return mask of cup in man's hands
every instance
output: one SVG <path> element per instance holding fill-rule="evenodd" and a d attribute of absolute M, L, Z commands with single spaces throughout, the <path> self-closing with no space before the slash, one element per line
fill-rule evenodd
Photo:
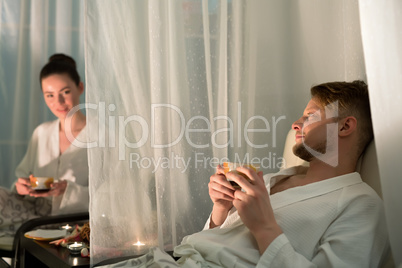
<path fill-rule="evenodd" d="M 32 189 L 37 190 L 50 190 L 51 186 L 51 185 L 54 181 L 53 177 L 38 177 L 30 176 L 30 181 Z"/>
<path fill-rule="evenodd" d="M 245 167 L 253 170 L 256 172 L 258 172 L 260 167 L 259 165 L 247 163 L 239 163 L 227 162 L 223 162 L 223 166 L 224 172 L 225 174 L 229 172 L 235 173 L 244 177 L 245 178 L 249 181 L 251 181 L 250 180 L 247 175 L 236 170 L 238 166 L 239 167 Z M 232 186 L 236 189 L 241 189 L 241 187 L 235 182 L 229 179 L 228 180 Z"/>

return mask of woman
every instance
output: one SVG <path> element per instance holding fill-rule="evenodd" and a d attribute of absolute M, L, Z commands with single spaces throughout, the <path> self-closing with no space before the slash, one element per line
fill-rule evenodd
<path fill-rule="evenodd" d="M 17 181 L 14 189 L 18 194 L 7 192 L 2 188 L 0 192 L 0 202 L 4 212 L 0 216 L 0 223 L 1 229 L 15 230 L 18 224 L 33 217 L 51 214 L 62 214 L 88 211 L 89 204 L 88 181 L 88 165 L 86 148 L 80 148 L 72 144 L 74 138 L 82 142 L 86 142 L 86 116 L 80 111 L 69 113 L 71 109 L 79 104 L 79 98 L 85 89 L 77 72 L 75 61 L 70 57 L 63 54 L 55 54 L 49 58 L 49 62 L 44 66 L 40 74 L 40 79 L 43 96 L 48 107 L 58 119 L 39 125 L 34 131 L 24 158 L 16 169 Z M 30 185 L 29 176 L 46 177 L 53 177 L 55 181 L 47 192 L 33 190 Z M 67 135 L 72 134 L 73 138 Z"/>

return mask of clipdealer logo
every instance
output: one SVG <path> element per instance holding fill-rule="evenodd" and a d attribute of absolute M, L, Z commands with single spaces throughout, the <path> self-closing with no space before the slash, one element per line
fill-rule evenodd
<path fill-rule="evenodd" d="M 304 137 L 302 141 L 305 148 L 312 156 L 331 166 L 336 167 L 339 162 L 338 139 L 338 119 L 339 113 L 338 100 L 325 106 L 325 117 L 322 116 L 320 110 L 317 110 L 313 115 L 313 120 L 304 123 L 302 133 L 304 128 L 315 123 L 328 119 L 336 119 L 331 123 L 326 123 L 326 139 L 325 152 L 321 152 L 312 148 L 306 144 L 304 139 Z"/>
<path fill-rule="evenodd" d="M 181 173 L 185 173 L 191 165 L 196 169 L 201 168 L 205 169 L 208 168 L 214 168 L 218 165 L 221 165 L 225 162 L 234 162 L 244 164 L 250 164 L 258 166 L 263 169 L 270 169 L 275 168 L 280 169 L 285 164 L 285 160 L 281 157 L 277 157 L 275 153 L 270 152 L 265 156 L 261 158 L 253 157 L 247 152 L 243 157 L 236 153 L 235 154 L 232 160 L 226 157 L 220 158 L 207 156 L 203 153 L 195 153 L 194 157 L 183 157 L 172 152 L 167 156 L 151 157 L 143 156 L 138 153 L 130 153 L 129 165 L 130 169 L 136 168 L 139 169 L 148 169 L 152 168 L 152 173 L 156 172 L 160 169 L 176 169 L 181 170 Z"/>
<path fill-rule="evenodd" d="M 287 116 L 272 117 L 271 123 L 264 116 L 252 116 L 242 125 L 241 121 L 237 122 L 236 130 L 233 120 L 227 116 L 216 116 L 210 120 L 203 116 L 193 116 L 186 122 L 184 114 L 177 106 L 170 104 L 151 104 L 151 121 L 150 125 L 141 115 L 119 116 L 109 116 L 106 121 L 106 106 L 104 101 L 97 104 L 86 103 L 75 106 L 68 114 L 66 118 L 66 136 L 73 145 L 80 148 L 113 148 L 118 147 L 119 160 L 126 160 L 126 148 L 136 149 L 142 147 L 150 140 L 150 148 L 155 149 L 160 149 L 172 147 L 185 139 L 190 146 L 197 149 L 201 149 L 210 147 L 221 148 L 234 147 L 233 135 L 243 136 L 246 144 L 252 148 L 268 148 L 268 142 L 261 144 L 254 144 L 249 137 L 249 133 L 272 133 L 271 147 L 276 148 L 276 131 L 278 123 Z M 153 173 L 159 168 L 177 168 L 186 171 L 191 162 L 195 166 L 213 167 L 221 163 L 230 161 L 229 159 L 204 156 L 201 159 L 201 154 L 196 153 L 193 160 L 173 153 L 169 156 L 154 157 L 150 156 L 143 156 L 138 153 L 129 153 L 129 160 L 130 168 L 153 168 Z M 90 109 L 98 111 L 98 139 L 93 141 L 78 141 L 73 135 L 71 129 L 72 116 L 80 109 Z M 322 152 L 316 150 L 307 145 L 303 139 L 303 145 L 312 156 L 332 166 L 338 166 L 338 141 L 337 136 L 338 122 L 327 123 L 326 151 Z M 167 143 L 157 143 L 155 135 L 155 120 L 159 110 L 159 115 L 168 112 L 176 115 L 180 124 L 180 130 L 177 136 Z M 325 106 L 325 118 L 322 117 L 320 110 L 316 110 L 314 120 L 304 123 L 303 128 L 325 119 L 338 118 L 338 101 Z M 254 163 L 259 165 L 263 168 L 279 168 L 285 164 L 283 158 L 269 152 L 268 156 L 261 159 L 253 159 Z M 141 127 L 141 137 L 135 142 L 130 142 L 126 135 L 126 127 L 133 122 Z M 210 142 L 202 144 L 196 144 L 190 137 L 192 133 L 210 134 Z M 212 130 L 212 124 L 220 120 L 226 121 L 228 127 Z M 252 162 L 248 153 L 242 158 L 235 153 L 236 162 Z M 250 127 L 251 123 L 256 120 L 261 121 L 265 127 L 257 130 Z M 217 136 L 225 131 L 228 138 L 222 143 L 218 143 Z M 203 128 L 194 128 L 195 122 L 201 122 L 206 126 Z M 109 112 L 113 112 L 117 107 L 111 103 L 108 107 Z M 238 102 L 238 117 L 241 117 L 241 103 Z M 105 142 L 106 132 L 109 136 L 109 144 Z M 242 147 L 241 139 L 238 139 L 237 146 Z M 118 134 L 117 145 L 115 134 L 117 129 Z M 107 122 L 109 127 L 106 129 Z"/>
<path fill-rule="evenodd" d="M 194 116 L 186 121 L 184 113 L 177 106 L 170 104 L 151 104 L 151 122 L 149 123 L 141 115 L 119 116 L 106 116 L 106 107 L 105 102 L 100 102 L 99 105 L 88 103 L 78 105 L 71 109 L 66 118 L 66 135 L 70 142 L 75 146 L 81 148 L 93 148 L 97 147 L 102 148 L 106 147 L 111 148 L 118 147 L 119 151 L 119 160 L 126 160 L 126 148 L 136 149 L 142 147 L 149 141 L 151 149 L 160 149 L 172 147 L 180 142 L 184 139 L 192 148 L 199 149 L 207 148 L 211 146 L 218 149 L 237 146 L 242 147 L 243 143 L 252 148 L 268 148 L 268 140 L 261 144 L 254 143 L 249 137 L 250 133 L 272 133 L 271 147 L 276 148 L 276 131 L 278 123 L 286 118 L 286 116 L 281 116 L 277 118 L 274 115 L 271 122 L 263 116 L 252 116 L 246 120 L 244 126 L 240 119 L 235 123 L 229 116 L 216 116 L 211 120 L 203 116 Z M 78 141 L 73 135 L 71 129 L 71 123 L 73 114 L 81 109 L 86 109 L 97 110 L 98 136 L 98 140 L 94 141 Z M 179 124 L 177 136 L 173 137 L 167 143 L 158 143 L 156 133 L 156 118 L 168 113 L 177 119 L 174 121 Z M 126 129 L 129 123 L 136 123 L 141 133 L 135 142 L 131 142 L 126 136 Z M 210 134 L 210 138 L 208 142 L 201 144 L 194 142 L 190 136 L 196 134 Z M 254 121 L 260 121 L 264 127 L 256 129 L 251 127 Z M 225 121 L 225 127 L 214 129 L 214 125 L 219 121 Z M 111 103 L 108 107 L 109 112 L 113 112 L 117 106 Z M 218 139 L 219 134 L 226 134 L 227 139 L 223 141 Z M 238 106 L 238 118 L 241 118 L 241 104 L 239 101 Z M 105 138 L 108 134 L 109 138 L 107 147 Z M 117 141 L 117 145 L 115 134 L 117 129 L 118 136 Z M 238 138 L 236 145 L 234 139 L 236 134 Z M 205 127 L 197 127 L 197 125 L 202 125 Z"/>

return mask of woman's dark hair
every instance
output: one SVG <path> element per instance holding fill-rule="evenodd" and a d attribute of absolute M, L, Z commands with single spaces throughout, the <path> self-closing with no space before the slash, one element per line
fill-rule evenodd
<path fill-rule="evenodd" d="M 41 83 L 43 79 L 51 75 L 56 74 L 68 74 L 70 77 L 75 83 L 78 86 L 81 80 L 79 75 L 76 69 L 76 63 L 74 59 L 69 56 L 62 54 L 58 53 L 60 54 L 56 54 L 52 55 L 49 59 L 49 62 L 43 67 L 40 73 L 40 83 Z"/>

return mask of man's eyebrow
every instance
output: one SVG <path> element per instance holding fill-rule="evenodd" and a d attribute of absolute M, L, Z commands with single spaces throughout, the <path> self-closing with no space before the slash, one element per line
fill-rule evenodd
<path fill-rule="evenodd" d="M 319 108 L 312 108 L 305 111 L 306 116 L 307 115 L 314 114 L 321 111 L 320 110 Z"/>

